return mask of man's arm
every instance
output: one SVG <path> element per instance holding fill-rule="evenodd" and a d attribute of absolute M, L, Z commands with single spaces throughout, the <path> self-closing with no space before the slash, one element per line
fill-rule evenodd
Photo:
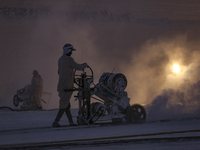
<path fill-rule="evenodd" d="M 72 57 L 70 57 L 70 62 L 69 60 L 70 66 L 74 69 L 79 70 L 83 70 L 84 68 L 88 66 L 88 65 L 89 64 L 85 63 L 80 64 L 76 63 Z"/>

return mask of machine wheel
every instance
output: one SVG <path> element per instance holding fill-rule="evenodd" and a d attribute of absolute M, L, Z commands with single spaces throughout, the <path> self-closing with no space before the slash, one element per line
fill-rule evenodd
<path fill-rule="evenodd" d="M 86 75 L 86 72 L 85 69 L 83 71 L 81 71 L 82 73 L 80 74 L 80 71 L 79 70 L 74 70 L 74 76 L 76 78 L 78 76 L 78 77 L 81 77 L 82 75 Z M 93 76 L 93 70 L 89 66 L 87 67 L 88 68 L 91 75 L 87 75 L 87 78 L 89 77 L 92 80 L 90 81 L 91 83 L 90 84 L 93 82 L 94 76 Z M 82 86 L 77 84 L 76 82 L 75 83 L 77 86 Z M 78 71 L 79 71 L 79 72 Z M 78 72 L 78 73 L 77 72 Z"/>
<path fill-rule="evenodd" d="M 81 109 L 82 112 L 80 112 L 80 110 L 78 111 L 78 114 L 79 116 L 77 116 L 77 123 L 78 125 L 86 125 L 85 121 L 84 121 L 84 118 L 82 117 L 85 116 L 85 112 L 83 107 Z M 81 115 L 81 113 L 83 114 Z M 83 116 L 82 116 L 83 115 Z"/>
<path fill-rule="evenodd" d="M 84 120 L 82 119 L 77 119 L 77 124 L 80 125 L 85 125 L 86 124 Z"/>
<path fill-rule="evenodd" d="M 97 112 L 101 106 L 102 108 L 103 106 L 104 111 L 103 109 L 103 114 L 102 115 L 106 114 L 105 113 L 105 105 L 101 103 L 97 102 L 95 102 L 91 104 L 90 107 L 90 115 L 91 117 L 97 113 L 98 116 L 99 115 L 102 113 L 98 113 Z"/>
<path fill-rule="evenodd" d="M 146 119 L 146 112 L 143 106 L 142 106 L 138 104 L 133 104 L 135 105 L 131 106 L 128 108 L 126 118 L 128 123 L 133 123 L 133 122 L 137 123 L 140 122 L 144 122 Z"/>
<path fill-rule="evenodd" d="M 13 103 L 16 108 L 19 104 L 20 98 L 19 99 L 18 95 L 14 95 L 13 99 Z"/>

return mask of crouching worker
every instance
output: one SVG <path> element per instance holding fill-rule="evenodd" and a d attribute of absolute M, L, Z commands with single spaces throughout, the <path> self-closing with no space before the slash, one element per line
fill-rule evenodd
<path fill-rule="evenodd" d="M 86 64 L 88 63 L 78 64 L 77 64 L 71 56 L 72 55 L 72 51 L 76 51 L 75 50 L 71 44 L 65 44 L 63 48 L 63 55 L 59 58 L 58 63 L 58 71 L 59 79 L 57 87 L 57 90 L 59 94 L 60 99 L 59 102 L 59 110 L 55 119 L 55 120 L 52 125 L 54 127 L 60 127 L 60 126 L 59 122 L 63 114 L 66 113 L 69 123 L 70 126 L 74 126 L 77 124 L 74 124 L 70 110 L 71 105 L 70 104 L 70 100 L 72 93 L 73 92 L 66 92 L 63 90 L 68 89 L 73 89 L 74 79 L 73 71 L 74 69 L 78 70 L 82 70 L 89 65 Z"/>

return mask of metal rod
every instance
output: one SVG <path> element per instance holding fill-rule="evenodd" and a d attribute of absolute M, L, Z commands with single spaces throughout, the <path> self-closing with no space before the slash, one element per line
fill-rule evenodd
<path fill-rule="evenodd" d="M 103 103 L 104 103 L 104 101 L 94 97 L 90 97 L 97 100 Z"/>

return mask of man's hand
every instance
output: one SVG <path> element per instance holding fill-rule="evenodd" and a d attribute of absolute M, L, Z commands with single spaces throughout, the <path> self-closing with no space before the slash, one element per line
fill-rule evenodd
<path fill-rule="evenodd" d="M 88 68 L 88 64 L 86 63 L 83 64 L 85 69 L 87 66 Z"/>

